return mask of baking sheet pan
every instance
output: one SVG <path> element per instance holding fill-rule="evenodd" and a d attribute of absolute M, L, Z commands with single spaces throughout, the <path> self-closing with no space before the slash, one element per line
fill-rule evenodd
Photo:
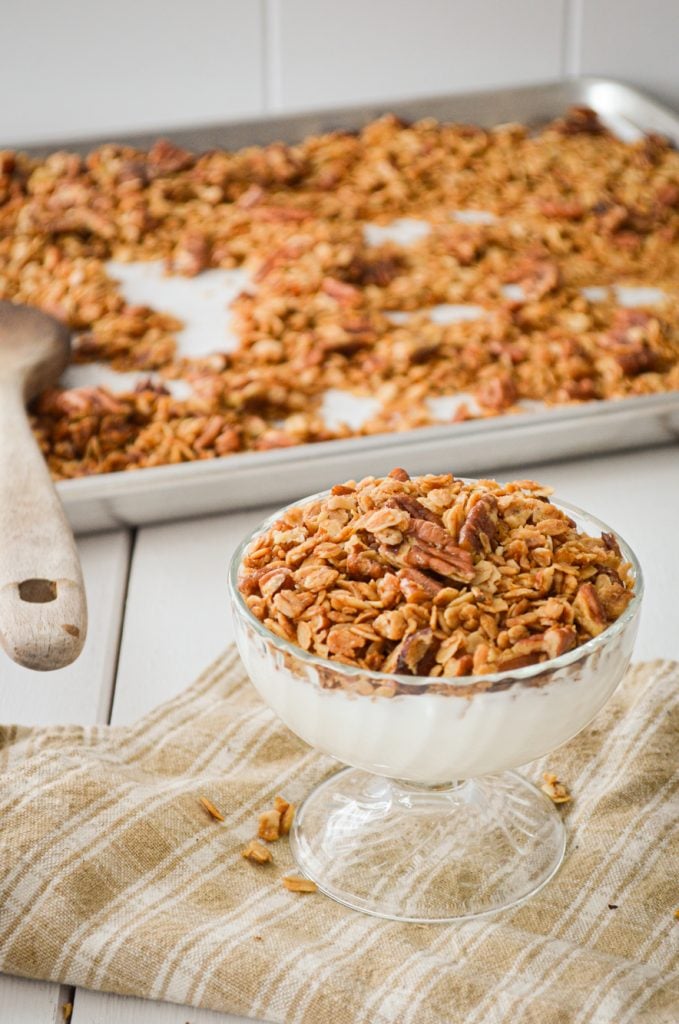
<path fill-rule="evenodd" d="M 86 531 L 147 523 L 268 504 L 283 503 L 347 478 L 386 472 L 400 463 L 417 472 L 450 470 L 472 476 L 494 466 L 510 470 L 519 465 L 676 441 L 679 437 L 679 391 L 664 394 L 529 411 L 522 414 L 321 443 L 265 452 L 246 452 L 220 459 L 96 476 L 59 483 L 58 489 L 75 530 Z M 582 79 L 403 102 L 389 102 L 310 114 L 117 137 L 118 142 L 145 147 L 160 134 L 197 152 L 218 146 L 231 149 L 278 140 L 293 142 L 331 129 L 356 129 L 389 110 L 409 120 L 426 116 L 489 126 L 511 120 L 535 126 L 562 114 L 570 104 L 590 105 L 618 136 L 631 140 L 648 131 L 663 133 L 679 145 L 679 117 L 628 85 L 597 78 Z M 34 146 L 29 151 L 38 156 L 58 148 L 84 152 L 108 138 Z M 78 379 L 68 378 L 71 385 L 88 382 L 88 367 L 77 367 Z M 180 279 L 165 279 L 168 287 L 185 288 Z M 210 278 L 203 274 L 200 286 L 209 290 Z"/>

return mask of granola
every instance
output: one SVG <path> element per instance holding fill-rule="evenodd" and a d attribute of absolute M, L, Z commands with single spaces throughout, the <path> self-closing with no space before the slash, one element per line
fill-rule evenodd
<path fill-rule="evenodd" d="M 268 842 L 273 842 L 279 840 L 281 833 L 280 827 L 281 821 L 281 811 L 274 808 L 261 813 L 259 819 L 258 834 L 259 838 L 266 840 Z"/>
<path fill-rule="evenodd" d="M 551 489 L 527 479 L 502 485 L 493 480 L 463 481 L 449 474 L 412 477 L 399 468 L 384 478 L 369 478 L 332 487 L 327 496 L 291 508 L 251 545 L 243 559 L 238 584 L 248 608 L 271 632 L 322 658 L 375 672 L 447 678 L 501 672 L 554 659 L 597 636 L 622 614 L 634 595 L 634 579 L 614 537 L 607 532 L 596 538 L 579 531 L 567 513 L 549 500 Z M 397 685 L 387 680 L 380 688 L 380 695 L 395 696 Z M 373 685 L 358 679 L 357 692 L 373 693 Z"/>
<path fill-rule="evenodd" d="M 10 151 L 0 152 L 0 298 L 33 304 L 64 319 L 76 333 L 73 359 L 153 374 L 134 391 L 115 394 L 103 388 L 54 389 L 37 398 L 32 424 L 54 477 L 63 478 L 213 458 L 343 437 L 417 427 L 436 421 L 427 399 L 464 392 L 476 399 L 459 407 L 452 420 L 514 413 L 524 399 L 559 404 L 668 391 L 679 388 L 679 153 L 655 134 L 629 144 L 613 137 L 587 108 L 576 108 L 535 134 L 516 124 L 489 129 L 424 120 L 409 125 L 387 115 L 355 133 L 332 132 L 299 143 L 193 154 L 161 139 L 146 152 L 110 143 L 84 157 L 60 151 L 40 160 Z M 105 267 L 107 261 L 164 260 L 169 272 L 192 276 L 208 268 L 245 267 L 254 283 L 233 304 L 238 348 L 196 359 L 178 356 L 176 335 L 183 324 L 163 311 L 128 303 Z M 322 417 L 322 395 L 332 387 L 378 398 L 379 410 L 363 427 L 329 426 Z M 405 217 L 421 221 L 430 230 L 413 244 L 369 243 L 363 228 Z M 620 309 L 613 285 L 658 285 L 667 295 L 661 307 Z M 477 320 L 437 323 L 426 310 L 437 303 L 478 305 L 484 313 Z M 167 382 L 181 378 L 191 385 L 192 395 L 180 400 L 168 392 Z M 486 211 L 482 223 L 461 223 L 454 211 Z M 593 301 L 582 288 L 602 286 L 604 300 Z M 393 311 L 410 314 L 395 324 Z"/>
<path fill-rule="evenodd" d="M 572 797 L 567 787 L 558 778 L 556 774 L 549 772 L 543 772 L 543 783 L 540 787 L 543 792 L 556 804 L 568 803 L 572 801 Z"/>
<path fill-rule="evenodd" d="M 302 876 L 283 876 L 282 881 L 285 888 L 289 891 L 300 893 L 313 893 L 317 891 L 317 885 L 311 880 Z"/>
<path fill-rule="evenodd" d="M 269 849 L 256 839 L 252 839 L 241 852 L 242 857 L 254 863 L 263 864 L 271 862 L 273 858 Z"/>
<path fill-rule="evenodd" d="M 203 808 L 212 819 L 224 823 L 225 819 L 220 810 L 205 796 L 200 796 L 198 801 Z"/>

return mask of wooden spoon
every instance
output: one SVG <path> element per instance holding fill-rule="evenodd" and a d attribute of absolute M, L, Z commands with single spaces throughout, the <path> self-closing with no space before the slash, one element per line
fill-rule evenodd
<path fill-rule="evenodd" d="M 44 460 L 31 431 L 25 405 L 46 387 L 54 385 L 68 363 L 71 333 L 55 318 L 27 306 L 0 301 L 0 642 L 13 661 L 32 669 L 49 670 L 65 667 L 77 658 L 84 644 L 87 627 L 86 599 L 79 560 L 72 533 Z"/>

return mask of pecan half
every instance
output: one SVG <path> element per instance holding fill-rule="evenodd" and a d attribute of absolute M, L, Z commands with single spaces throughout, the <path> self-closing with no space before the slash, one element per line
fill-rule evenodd
<path fill-rule="evenodd" d="M 462 582 L 471 582 L 474 576 L 474 569 L 472 559 L 468 552 L 456 547 L 454 552 L 442 550 L 422 543 L 414 545 L 406 552 L 405 561 L 408 566 L 418 569 L 428 570 L 442 576 Z"/>
<path fill-rule="evenodd" d="M 423 520 L 443 526 L 443 521 L 441 517 L 427 508 L 419 501 L 415 498 L 408 495 L 403 494 L 392 497 L 385 503 L 386 507 L 393 508 L 397 508 L 407 512 L 414 520 Z"/>
<path fill-rule="evenodd" d="M 444 526 L 426 519 L 413 519 L 408 523 L 407 533 L 428 546 L 437 548 L 453 556 L 459 554 L 460 549 Z"/>
<path fill-rule="evenodd" d="M 460 530 L 459 541 L 461 547 L 469 551 L 490 551 L 496 544 L 498 536 L 498 509 L 496 497 L 490 493 L 481 497 L 472 508 L 465 519 Z"/>

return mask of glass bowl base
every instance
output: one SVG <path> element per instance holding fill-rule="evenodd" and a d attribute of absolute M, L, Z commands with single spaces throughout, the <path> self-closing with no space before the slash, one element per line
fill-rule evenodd
<path fill-rule="evenodd" d="M 561 817 L 549 798 L 513 771 L 430 788 L 386 778 L 348 767 L 316 787 L 298 810 L 290 839 L 297 866 L 328 896 L 353 909 L 384 918 L 421 923 L 441 923 L 468 919 L 516 906 L 541 889 L 556 873 L 564 857 L 566 836 Z"/>

